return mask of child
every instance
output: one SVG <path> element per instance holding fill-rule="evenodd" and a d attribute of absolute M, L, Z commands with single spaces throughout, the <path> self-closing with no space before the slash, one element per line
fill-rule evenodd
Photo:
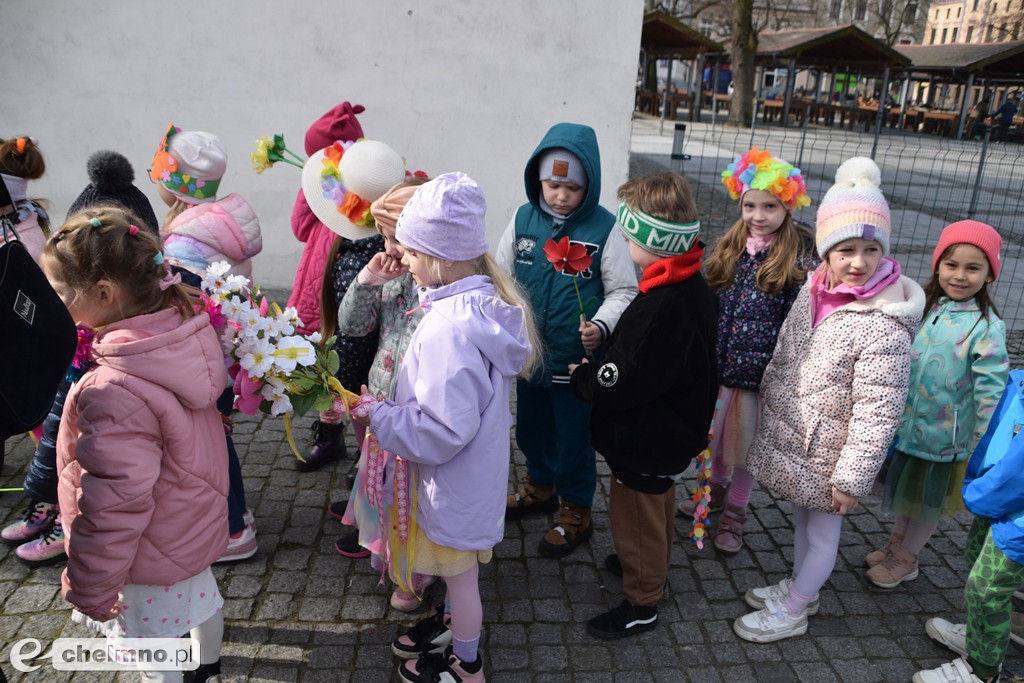
<path fill-rule="evenodd" d="M 525 166 L 525 181 L 528 203 L 519 208 L 497 246 L 497 261 L 529 294 L 540 336 L 545 340 L 545 358 L 536 373 L 517 381 L 516 440 L 527 460 L 527 481 L 517 493 L 507 497 L 507 519 L 560 510 L 558 521 L 540 541 L 539 552 L 547 557 L 563 558 L 592 535 L 591 508 L 596 485 L 596 460 L 589 433 L 590 406 L 576 397 L 569 389 L 567 367 L 588 352 L 596 351 L 614 329 L 620 315 L 636 293 L 636 273 L 623 238 L 614 229 L 616 217 L 600 206 L 600 160 L 595 130 L 582 124 L 558 123 L 548 131 Z M 556 270 L 543 254 L 546 241 L 565 239 L 584 246 L 593 264 L 577 277 Z M 580 323 L 579 300 L 587 302 L 586 324 Z M 579 286 L 580 300 L 573 283 Z"/>
<path fill-rule="evenodd" d="M 405 177 L 405 164 L 400 155 L 382 141 L 361 140 L 347 146 L 335 142 L 311 156 L 304 165 L 302 179 L 304 196 L 312 213 L 335 234 L 322 274 L 320 331 L 324 340 L 335 336 L 337 310 L 349 285 L 371 258 L 383 248 L 382 238 L 375 231 L 369 207 L 372 203 Z M 345 457 L 343 409 L 321 412 L 313 427 L 313 443 L 311 451 L 303 460 L 295 460 L 298 471 L 314 471 Z M 364 384 L 378 344 L 376 333 L 359 337 L 338 335 L 334 344 L 340 363 L 336 376 L 344 387 L 355 389 Z"/>
<path fill-rule="evenodd" d="M 628 306 L 610 339 L 604 362 L 569 365 L 574 394 L 593 405 L 590 426 L 593 446 L 604 456 L 612 472 L 609 502 L 612 535 L 617 554 L 607 557 L 605 567 L 622 576 L 625 599 L 615 608 L 589 620 L 586 631 L 599 639 L 615 639 L 652 630 L 658 623 L 657 604 L 664 592 L 674 537 L 675 484 L 696 454 L 705 448 L 717 393 L 715 346 L 716 299 L 699 272 L 704 248 L 697 239 L 700 225 L 690 186 L 681 176 L 669 172 L 631 180 L 619 188 L 618 223 L 628 240 L 631 259 L 643 272 L 638 294 Z"/>
<path fill-rule="evenodd" d="M 135 172 L 129 160 L 117 151 L 103 150 L 93 154 L 87 159 L 86 168 L 90 182 L 72 203 L 68 211 L 66 218 L 83 209 L 96 205 L 113 203 L 121 206 L 130 211 L 142 221 L 146 227 L 155 233 L 159 230 L 160 226 L 149 199 L 133 184 Z"/>
<path fill-rule="evenodd" d="M 49 280 L 80 326 L 96 332 L 87 349 L 81 349 L 91 363 L 69 390 L 57 442 L 60 506 L 69 563 L 62 577 L 63 595 L 74 607 L 73 620 L 91 627 L 112 638 L 177 637 L 188 630 L 201 643 L 202 667 L 195 681 L 218 675 L 223 601 L 210 567 L 227 546 L 227 458 L 223 428 L 215 403 L 227 380 L 219 340 L 205 313 L 195 313 L 195 294 L 172 277 L 155 235 L 131 223 L 130 215 L 117 208 L 91 208 L 74 215 L 48 240 L 41 263 Z"/>
<path fill-rule="evenodd" d="M 894 452 L 887 471 L 883 506 L 892 510 L 896 516 L 893 533 L 884 547 L 866 556 L 867 578 L 880 587 L 891 588 L 918 576 L 917 556 L 934 531 L 941 516 L 950 516 L 963 509 L 960 490 L 969 455 L 983 435 L 1005 385 L 1008 368 L 1005 325 L 999 318 L 986 288 L 999 275 L 1001 238 L 992 226 L 969 220 L 951 224 L 942 231 L 932 259 L 933 276 L 926 286 L 925 319 L 913 343 L 911 355 L 911 386 Z"/>
<path fill-rule="evenodd" d="M 394 399 L 378 402 L 366 393 L 360 419 L 379 439 L 382 448 L 410 461 L 409 481 L 418 483 L 411 493 L 399 486 L 396 505 L 401 510 L 417 500 L 418 506 L 403 513 L 409 521 L 408 544 L 390 538 L 388 551 L 419 573 L 445 577 L 451 609 L 451 646 L 442 654 L 426 654 L 403 663 L 398 672 L 404 681 L 484 681 L 478 649 L 482 620 L 482 606 L 477 582 L 479 562 L 488 562 L 503 536 L 503 495 L 508 475 L 509 430 L 512 424 L 509 403 L 513 376 L 532 368 L 532 328 L 529 308 L 487 253 L 484 198 L 478 185 L 462 173 L 448 173 L 419 187 L 399 217 L 395 233 L 404 250 L 403 263 L 420 287 L 420 301 L 426 312 L 415 332 L 395 382 Z"/>
<path fill-rule="evenodd" d="M 818 593 L 835 566 L 842 520 L 870 490 L 896 430 L 907 393 L 911 342 L 924 307 L 924 293 L 916 283 L 900 274 L 900 264 L 888 256 L 890 245 L 890 212 L 880 189 L 880 170 L 870 159 L 859 157 L 844 162 L 818 210 L 816 243 L 822 262 L 800 292 L 780 330 L 774 354 L 765 371 L 761 387 L 764 416 L 747 458 L 749 470 L 765 488 L 794 503 L 794 566 L 792 575 L 771 586 L 748 590 L 744 599 L 757 610 L 734 621 L 733 630 L 746 641 L 767 642 L 801 635 L 807 631 L 807 617 L 818 611 Z"/>
<path fill-rule="evenodd" d="M 336 235 L 311 209 L 304 192 L 300 187 L 296 198 L 291 217 L 291 225 L 294 236 L 304 245 L 287 305 L 296 309 L 303 324 L 299 331 L 303 334 L 310 334 L 320 330 L 321 283 L 331 247 Z M 363 131 L 356 115 L 366 110 L 362 105 L 352 105 L 346 101 L 334 107 L 319 118 L 308 129 L 303 139 L 307 158 L 337 142 L 354 142 L 363 136 Z"/>
<path fill-rule="evenodd" d="M 716 291 L 719 305 L 717 353 L 720 406 L 715 415 L 709 511 L 724 510 L 714 540 L 715 548 L 733 554 L 743 547 L 743 526 L 754 480 L 746 468 L 746 454 L 758 428 L 761 406 L 759 386 L 780 328 L 808 272 L 814 268 L 813 236 L 792 220 L 793 210 L 810 204 L 803 175 L 791 165 L 755 147 L 737 158 L 721 176 L 733 199 L 739 199 L 742 217 L 717 241 L 705 267 L 708 284 Z M 696 503 L 689 499 L 679 505 L 684 514 L 692 517 Z"/>
<path fill-rule="evenodd" d="M 164 220 L 161 232 L 168 261 L 173 265 L 180 265 L 202 278 L 212 262 L 225 261 L 231 265 L 230 273 L 252 278 L 251 258 L 262 250 L 262 239 L 258 218 L 249 203 L 238 194 L 230 194 L 218 201 L 217 194 L 228 163 L 226 150 L 218 137 L 210 133 L 198 131 L 182 131 L 171 124 L 152 160 L 150 177 L 157 184 L 159 196 L 170 208 Z"/>
<path fill-rule="evenodd" d="M 200 278 L 204 278 L 210 265 L 219 261 L 231 263 L 230 273 L 252 278 L 251 258 L 262 250 L 262 240 L 259 222 L 251 206 L 239 194 L 231 194 L 218 201 L 217 194 L 227 163 L 226 152 L 218 136 L 200 131 L 182 131 L 171 124 L 151 162 L 150 177 L 157 184 L 160 197 L 170 207 L 160 231 L 168 263 L 173 268 L 179 267 Z M 231 414 L 233 395 L 229 386 L 218 399 L 227 438 L 230 484 L 228 507 L 229 543 L 226 553 L 217 561 L 224 562 L 246 559 L 256 553 L 258 548 L 254 518 L 247 508 L 240 463 L 231 436 Z"/>
<path fill-rule="evenodd" d="M 346 292 L 338 313 L 339 333 L 361 338 L 373 334 L 379 339 L 379 345 L 368 375 L 368 387 L 372 396 L 381 401 L 394 398 L 394 381 L 415 330 L 424 314 L 424 309 L 415 305 L 416 287 L 411 274 L 400 264 L 404 254 L 396 239 L 396 224 L 398 216 L 418 187 L 426 182 L 427 178 L 413 177 L 397 185 L 371 204 L 375 226 L 384 244 L 384 251 L 375 255 L 360 272 Z M 393 503 L 388 486 L 382 489 L 382 500 L 375 506 L 371 504 L 367 471 L 369 458 L 385 458 L 385 463 L 373 463 L 373 471 L 384 471 L 386 477 L 394 477 L 395 460 L 385 452 L 375 454 L 367 452 L 361 459 L 355 486 L 348 501 L 331 503 L 331 514 L 356 530 L 341 537 L 334 545 L 343 556 L 355 558 L 373 555 L 372 564 L 377 570 L 387 567 L 386 541 L 390 507 Z M 412 612 L 422 604 L 423 590 L 434 578 L 414 575 L 411 587 L 396 587 L 389 604 L 401 611 Z M 356 424 L 357 442 L 362 443 L 365 429 Z"/>
<path fill-rule="evenodd" d="M 1009 372 L 1009 380 L 983 438 L 968 461 L 963 488 L 963 498 L 967 508 L 975 515 L 967 540 L 966 557 L 970 571 L 965 588 L 967 624 L 953 624 L 941 618 L 928 619 L 925 630 L 934 639 L 953 650 L 962 657 L 936 669 L 917 672 L 913 678 L 914 683 L 976 683 L 997 681 L 1011 635 L 1011 598 L 1024 582 L 1024 534 L 1020 522 L 1024 512 L 1020 494 L 1024 487 L 1024 440 L 1017 437 L 1024 419 L 1024 371 L 1017 369 Z"/>
<path fill-rule="evenodd" d="M 8 140 L 0 139 L 0 173 L 13 201 L 17 214 L 15 229 L 19 237 L 34 260 L 38 262 L 50 229 L 48 215 L 39 200 L 27 198 L 27 181 L 40 178 L 45 173 L 45 162 L 34 138 L 24 136 Z"/>

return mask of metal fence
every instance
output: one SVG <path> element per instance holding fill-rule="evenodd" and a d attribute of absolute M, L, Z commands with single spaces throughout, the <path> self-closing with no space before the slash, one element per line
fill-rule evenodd
<path fill-rule="evenodd" d="M 652 163 L 681 172 L 693 185 L 709 242 L 739 218 L 738 202 L 730 199 L 720 180 L 720 174 L 735 156 L 756 145 L 792 162 L 804 172 L 813 204 L 795 213 L 795 218 L 814 226 L 816 205 L 833 182 L 836 169 L 845 160 L 854 156 L 872 156 L 882 171 L 882 188 L 892 212 L 892 255 L 900 261 L 905 274 L 924 284 L 930 277 L 931 253 L 944 226 L 955 221 L 970 218 L 994 225 L 1004 238 L 1003 263 L 999 279 L 991 289 L 994 301 L 1010 333 L 1008 342 L 1017 359 L 1024 355 L 1024 312 L 1020 311 L 1024 293 L 1024 145 L 980 140 L 967 141 L 888 129 L 865 132 L 809 125 L 801 128 L 758 125 L 747 129 L 728 128 L 719 122 L 677 124 L 639 115 L 635 116 L 631 173 L 645 173 Z"/>

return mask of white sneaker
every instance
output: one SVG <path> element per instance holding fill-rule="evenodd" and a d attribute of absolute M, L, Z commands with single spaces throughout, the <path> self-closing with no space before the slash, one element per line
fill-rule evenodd
<path fill-rule="evenodd" d="M 1024 613 L 1013 611 L 1011 614 L 1011 629 L 1010 640 L 1019 645 L 1024 645 Z"/>
<path fill-rule="evenodd" d="M 258 548 L 255 530 L 253 526 L 246 526 L 236 539 L 236 537 L 229 537 L 229 542 L 224 554 L 214 563 L 230 562 L 249 558 L 255 554 Z"/>
<path fill-rule="evenodd" d="M 805 634 L 808 626 L 806 609 L 796 616 L 789 615 L 783 607 L 781 601 L 769 598 L 765 602 L 765 608 L 759 611 L 750 613 L 735 620 L 733 624 L 733 629 L 737 636 L 748 641 L 758 643 L 768 643 Z"/>
<path fill-rule="evenodd" d="M 934 640 L 948 648 L 963 658 L 967 658 L 966 641 L 966 624 L 956 624 L 941 618 L 931 618 L 926 621 L 925 628 L 928 635 Z"/>
<path fill-rule="evenodd" d="M 749 589 L 745 594 L 744 599 L 749 606 L 757 610 L 764 609 L 766 600 L 771 599 L 780 601 L 784 599 L 788 593 L 792 584 L 792 579 L 788 577 L 783 579 L 779 583 L 765 587 Z M 819 607 L 819 598 L 816 594 L 808 604 L 806 608 L 806 612 L 808 616 L 812 616 L 818 613 Z"/>
<path fill-rule="evenodd" d="M 934 669 L 920 671 L 914 674 L 912 683 L 984 683 L 980 678 L 976 676 L 968 662 L 961 658 Z"/>

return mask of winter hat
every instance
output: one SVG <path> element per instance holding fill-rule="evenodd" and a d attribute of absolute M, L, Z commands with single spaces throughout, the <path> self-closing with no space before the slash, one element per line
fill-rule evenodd
<path fill-rule="evenodd" d="M 811 204 L 811 200 L 807 193 L 805 178 L 800 170 L 782 159 L 774 158 L 768 150 L 760 151 L 755 145 L 751 150 L 737 157 L 721 174 L 722 182 L 728 189 L 732 199 L 740 199 L 742 195 L 751 190 L 767 191 L 780 200 L 789 212 Z"/>
<path fill-rule="evenodd" d="M 880 188 L 881 172 L 875 162 L 866 157 L 854 157 L 844 162 L 837 170 L 834 184 L 827 192 L 820 204 L 817 214 L 816 244 L 819 256 L 824 259 L 828 251 L 840 242 L 854 238 L 877 241 L 882 245 L 884 256 L 890 253 L 890 210 Z"/>
<path fill-rule="evenodd" d="M 331 109 L 314 122 L 307 130 L 304 142 L 307 157 L 328 146 L 336 141 L 353 142 L 365 136 L 356 115 L 365 111 L 365 107 L 359 104 L 353 105 L 346 101 Z"/>
<path fill-rule="evenodd" d="M 74 201 L 68 211 L 68 216 L 82 209 L 104 203 L 116 203 L 131 211 L 154 232 L 159 231 L 159 223 L 147 196 L 133 184 L 134 170 L 128 159 L 117 151 L 103 150 L 95 153 L 87 160 L 86 169 L 90 182 Z"/>
<path fill-rule="evenodd" d="M 222 178 L 226 171 L 227 157 L 226 150 L 218 137 L 210 133 L 199 131 L 182 131 L 171 123 L 153 158 L 150 175 L 154 181 L 161 184 L 179 199 L 190 204 L 204 203 L 214 201 Z"/>
<path fill-rule="evenodd" d="M 482 190 L 470 177 L 460 172 L 455 172 L 442 175 L 418 188 L 398 217 L 396 235 L 399 242 L 415 251 L 424 253 L 439 259 L 453 261 L 467 261 L 477 258 L 488 251 L 488 244 L 485 237 L 485 222 L 486 204 Z"/>
<path fill-rule="evenodd" d="M 576 155 L 564 148 L 552 148 L 544 151 L 540 154 L 537 166 L 540 181 L 550 180 L 551 181 L 571 183 L 586 189 L 588 185 L 588 179 L 582 163 Z"/>
<path fill-rule="evenodd" d="M 951 246 L 958 244 L 969 244 L 975 246 L 984 252 L 988 260 L 992 274 L 993 281 L 997 279 L 1001 268 L 1000 252 L 1002 245 L 1002 239 L 996 229 L 991 226 L 981 222 L 972 220 L 966 220 L 953 223 L 944 228 L 940 236 L 938 243 L 933 252 L 932 263 L 932 273 L 936 272 L 942 254 Z"/>
<path fill-rule="evenodd" d="M 405 162 L 392 148 L 382 142 L 364 139 L 354 142 L 337 142 L 311 155 L 304 165 L 302 176 L 302 187 L 305 198 L 315 216 L 330 229 L 345 238 L 356 240 L 376 235 L 370 204 L 406 177 Z"/>
<path fill-rule="evenodd" d="M 398 216 L 419 186 L 399 184 L 389 190 L 382 196 L 373 202 L 369 207 L 377 228 L 386 228 L 392 231 L 396 229 Z"/>

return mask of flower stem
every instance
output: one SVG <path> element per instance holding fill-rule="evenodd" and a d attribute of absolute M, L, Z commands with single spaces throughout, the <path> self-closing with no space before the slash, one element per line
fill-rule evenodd
<path fill-rule="evenodd" d="M 289 164 L 294 166 L 300 168 L 300 169 L 304 167 L 303 164 L 297 162 L 287 158 L 282 157 L 281 161 L 282 161 Z"/>
<path fill-rule="evenodd" d="M 304 160 L 299 156 L 286 147 L 285 146 L 285 151 L 293 157 L 300 163 L 304 163 Z"/>
<path fill-rule="evenodd" d="M 576 295 L 577 297 L 579 308 L 579 315 L 580 323 L 582 327 L 586 326 L 587 321 L 580 292 L 578 285 L 577 276 L 573 274 L 572 278 Z M 595 359 L 591 351 L 587 350 L 587 355 L 591 360 Z"/>

